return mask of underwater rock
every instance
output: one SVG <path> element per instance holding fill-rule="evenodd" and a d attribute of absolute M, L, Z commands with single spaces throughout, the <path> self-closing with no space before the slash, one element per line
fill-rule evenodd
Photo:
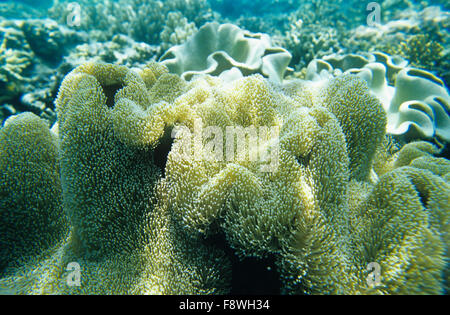
<path fill-rule="evenodd" d="M 358 55 L 332 55 L 311 62 L 308 66 L 306 78 L 310 80 L 326 80 L 330 77 L 344 73 L 350 73 L 355 74 L 366 80 L 372 93 L 380 99 L 388 116 L 387 133 L 397 135 L 404 135 L 410 138 L 421 138 L 426 139 L 437 137 L 445 141 L 450 142 L 450 96 L 443 81 L 429 72 L 407 66 L 408 62 L 398 57 L 393 57 L 377 52 L 366 57 Z"/>
<path fill-rule="evenodd" d="M 232 24 L 209 23 L 200 28 L 199 32 L 192 37 L 183 45 L 172 47 L 160 58 L 160 62 L 169 68 L 169 72 L 181 75 L 183 79 L 191 80 L 193 76 L 200 74 L 206 74 L 218 76 L 228 81 L 253 74 L 259 73 L 275 82 L 282 82 L 286 72 L 290 70 L 288 66 L 291 59 L 291 54 L 283 48 L 273 46 L 269 36 L 265 34 L 253 34 L 243 30 Z"/>

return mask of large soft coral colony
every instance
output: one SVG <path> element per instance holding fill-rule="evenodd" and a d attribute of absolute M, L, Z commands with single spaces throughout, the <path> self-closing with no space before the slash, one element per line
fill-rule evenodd
<path fill-rule="evenodd" d="M 229 81 L 206 75 L 187 82 L 160 64 L 152 63 L 140 70 L 131 70 L 123 66 L 89 63 L 74 69 L 63 81 L 56 102 L 59 123 L 50 131 L 38 117 L 19 115 L 0 130 L 0 162 L 13 156 L 18 164 L 33 157 L 37 160 L 28 166 L 30 170 L 42 172 L 42 177 L 21 178 L 20 183 L 51 191 L 49 202 L 55 209 L 48 209 L 33 195 L 24 196 L 34 207 L 22 208 L 14 190 L 3 179 L 1 192 L 8 204 L 0 203 L 2 218 L 17 211 L 28 219 L 9 226 L 15 233 L 50 210 L 54 229 L 47 230 L 37 226 L 29 231 L 37 242 L 25 261 L 2 261 L 0 291 L 16 293 L 207 294 L 239 292 L 239 268 L 249 259 L 256 265 L 269 264 L 276 279 L 266 291 L 287 294 L 342 294 L 443 293 L 448 283 L 447 267 L 449 235 L 450 162 L 437 156 L 439 149 L 422 142 L 410 143 L 398 152 L 390 152 L 385 135 L 387 117 L 380 101 L 371 94 L 366 82 L 356 75 L 343 75 L 322 83 L 293 80 L 284 84 L 272 82 L 258 74 Z M 33 146 L 28 151 L 14 142 L 23 128 L 42 136 L 33 138 Z M 260 158 L 228 157 L 229 149 L 236 149 L 243 143 Z M 71 286 L 69 263 L 80 265 L 81 283 Z M 381 277 L 375 285 L 370 281 L 372 264 L 381 266 Z M 230 130 L 243 130 L 242 138 L 237 132 L 211 146 L 211 135 L 230 135 Z M 253 149 L 251 131 L 253 127 L 262 133 Z M 9 236 L 2 233 L 0 242 L 7 242 Z M 51 153 L 51 159 L 38 156 Z M 1 162 L 2 174 L 8 172 Z"/>

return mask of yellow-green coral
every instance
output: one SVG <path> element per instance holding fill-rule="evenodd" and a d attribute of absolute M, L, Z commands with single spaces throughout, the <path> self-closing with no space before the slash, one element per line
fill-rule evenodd
<path fill-rule="evenodd" d="M 59 163 L 57 139 L 49 130 L 45 122 L 30 112 L 19 115 L 10 117 L 0 131 L 0 254 L 0 275 L 4 272 L 7 267 L 14 267 L 34 256 L 39 255 L 57 242 L 64 234 L 68 227 L 66 218 L 62 208 L 62 195 L 59 174 Z"/>
<path fill-rule="evenodd" d="M 350 177 L 362 180 L 367 178 L 376 149 L 383 139 L 387 120 L 386 115 L 379 101 L 374 97 L 367 93 L 368 88 L 366 82 L 362 80 L 357 80 L 348 76 L 341 76 L 332 81 L 326 88 L 323 94 L 324 96 L 323 104 L 327 108 L 337 117 L 343 129 L 346 139 L 350 162 Z"/>
<path fill-rule="evenodd" d="M 229 243 L 241 257 L 276 255 L 285 293 L 405 293 L 408 287 L 424 284 L 433 287 L 427 293 L 439 293 L 442 287 L 441 271 L 445 268 L 441 238 L 436 231 L 425 229 L 418 234 L 408 230 L 419 216 L 407 220 L 409 211 L 421 211 L 422 227 L 433 220 L 433 209 L 428 214 L 418 192 L 424 191 L 413 187 L 409 190 L 402 186 L 404 180 L 396 182 L 400 187 L 389 194 L 381 183 L 374 188 L 368 183 L 352 181 L 361 186 L 357 194 L 359 201 L 355 203 L 347 191 L 350 179 L 364 180 L 368 177 L 376 150 L 383 140 L 386 118 L 380 103 L 368 94 L 368 90 L 363 81 L 352 76 L 339 77 L 320 90 L 320 96 L 304 102 L 305 108 L 294 100 L 295 95 L 309 95 L 301 90 L 289 89 L 291 98 L 270 87 L 262 78 L 257 76 L 241 80 L 219 89 L 203 84 L 201 90 L 191 90 L 187 100 L 183 95 L 177 99 L 176 103 L 188 103 L 197 110 L 206 126 L 208 121 L 220 126 L 225 123 L 244 126 L 281 125 L 279 167 L 273 173 L 265 174 L 260 171 L 257 164 L 246 161 L 226 163 L 183 159 L 176 145 L 170 153 L 166 170 L 178 214 L 187 226 L 202 233 L 213 234 L 220 230 L 225 234 Z M 366 217 L 384 205 L 377 203 L 367 215 L 368 201 L 375 193 L 390 197 L 393 205 L 387 208 L 393 212 L 378 221 L 392 217 L 405 226 L 396 233 L 411 233 L 411 242 L 423 242 L 417 248 L 409 243 L 396 244 L 397 239 L 389 233 L 382 239 L 378 239 L 376 229 L 366 225 Z M 361 247 L 371 246 L 374 241 L 376 246 L 405 250 L 404 257 L 408 262 L 398 268 L 398 274 L 386 274 L 384 282 L 388 285 L 385 290 L 372 291 L 366 283 L 366 266 L 377 259 L 389 271 L 398 266 L 391 255 L 383 254 L 365 257 Z M 449 214 L 443 203 L 435 206 L 444 217 Z M 445 186 L 438 187 L 432 194 L 441 195 L 447 192 Z M 404 198 L 411 202 L 411 209 L 401 210 Z M 429 260 L 420 254 L 426 243 Z M 442 179 L 431 177 L 430 182 L 442 182 Z M 216 114 L 208 114 L 212 103 Z M 367 239 L 355 232 L 367 233 Z M 397 197 L 396 192 L 406 193 Z M 411 172 L 420 172 L 414 168 Z"/>
<path fill-rule="evenodd" d="M 80 251 L 86 251 L 86 255 L 95 257 L 105 253 L 116 253 L 127 249 L 132 250 L 138 243 L 143 217 L 152 207 L 151 199 L 153 187 L 160 171 L 155 165 L 153 155 L 150 149 L 151 138 L 147 147 L 135 147 L 124 144 L 125 127 L 130 134 L 144 133 L 143 126 L 136 121 L 127 120 L 135 111 L 144 110 L 149 103 L 144 82 L 139 76 L 122 67 L 98 66 L 87 64 L 77 69 L 66 78 L 56 104 L 60 121 L 59 131 L 61 136 L 61 176 L 63 181 L 64 207 L 70 218 L 74 229 L 73 233 L 80 243 Z M 121 122 L 116 124 L 120 118 Z"/>
<path fill-rule="evenodd" d="M 164 104 L 157 104 L 153 107 L 149 100 L 149 93 L 142 78 L 124 67 L 87 64 L 76 69 L 65 79 L 56 102 L 59 116 L 61 175 L 62 187 L 64 208 L 70 220 L 71 232 L 67 241 L 58 243 L 45 257 L 35 258 L 31 263 L 4 280 L 2 285 L 17 293 L 102 293 L 125 294 L 130 293 L 177 294 L 220 293 L 229 286 L 229 265 L 220 250 L 209 248 L 197 237 L 184 233 L 168 212 L 170 205 L 164 196 L 164 183 L 159 183 L 161 170 L 154 161 L 154 150 L 163 134 L 165 125 L 161 120 Z M 65 269 L 69 262 L 77 262 L 81 267 L 82 279 L 80 288 L 67 286 L 66 279 L 69 274 Z M 137 133 L 140 138 L 130 139 Z M 149 125 L 155 130 L 149 132 Z M 131 132 L 126 135 L 124 128 Z"/>
<path fill-rule="evenodd" d="M 381 280 L 382 285 L 373 292 L 388 294 L 438 294 L 443 293 L 443 272 L 446 268 L 446 247 L 448 243 L 448 208 L 449 185 L 441 178 L 428 171 L 409 167 L 402 167 L 381 177 L 379 181 L 373 188 L 367 199 L 355 209 L 355 215 L 358 219 L 353 231 L 354 257 L 357 266 L 365 266 L 371 262 L 377 262 L 382 267 Z"/>
<path fill-rule="evenodd" d="M 71 226 L 68 239 L 56 238 L 54 245 L 47 253 L 12 271 L 0 283 L 16 293 L 208 294 L 233 292 L 230 261 L 240 267 L 234 256 L 262 261 L 272 257 L 281 282 L 280 292 L 288 294 L 442 293 L 445 287 L 448 238 L 448 161 L 431 156 L 437 151 L 424 144 L 410 144 L 383 165 L 380 156 L 390 156 L 392 152 L 382 152 L 386 120 L 381 104 L 372 97 L 364 81 L 353 75 L 344 75 L 321 86 L 298 81 L 285 86 L 273 84 L 258 74 L 226 83 L 217 78 L 204 76 L 187 83 L 153 63 L 138 73 L 121 66 L 86 64 L 76 69 L 64 79 L 56 102 L 58 113 L 63 206 L 69 217 Z M 78 262 L 82 269 L 82 287 L 69 287 L 66 283 L 68 262 Z M 372 288 L 367 282 L 369 263 L 377 263 L 382 267 L 381 284 Z M 243 147 L 248 150 L 242 155 L 229 153 Z"/>

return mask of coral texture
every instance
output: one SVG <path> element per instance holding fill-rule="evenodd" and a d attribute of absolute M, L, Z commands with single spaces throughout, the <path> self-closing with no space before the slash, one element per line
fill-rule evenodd
<path fill-rule="evenodd" d="M 319 85 L 312 82 L 292 81 L 284 85 L 275 84 L 258 74 L 227 82 L 213 76 L 203 76 L 186 82 L 160 64 L 153 63 L 137 72 L 122 66 L 88 63 L 77 68 L 65 78 L 57 97 L 59 151 L 61 182 L 49 185 L 62 192 L 62 205 L 71 225 L 64 230 L 68 237 L 59 237 L 44 231 L 31 236 L 54 241 L 49 249 L 44 247 L 28 261 L 8 270 L 0 284 L 10 292 L 21 293 L 210 294 L 231 292 L 232 275 L 233 255 L 258 261 L 273 257 L 281 285 L 280 292 L 289 294 L 362 293 L 442 293 L 446 286 L 445 273 L 448 254 L 449 202 L 449 162 L 432 156 L 439 151 L 430 145 L 416 143 L 408 145 L 390 159 L 380 160 L 387 117 L 380 102 L 371 94 L 366 82 L 356 75 L 344 75 Z M 73 261 L 81 266 L 81 286 L 69 286 L 67 280 L 71 271 L 66 268 Z M 370 286 L 368 265 L 375 262 L 383 267 L 379 286 Z M 2 134 L 23 132 L 17 117 L 0 130 Z M 29 157 L 19 146 L 11 149 L 11 154 L 20 158 Z M 48 142 L 32 137 L 38 148 Z M 33 164 L 39 168 L 49 162 L 40 160 Z M 42 185 L 37 176 L 31 185 Z M 41 133 L 49 132 L 41 126 Z"/>
<path fill-rule="evenodd" d="M 183 79 L 190 80 L 194 75 L 207 74 L 218 76 L 227 81 L 257 73 L 259 73 L 275 82 L 282 82 L 292 56 L 285 49 L 273 46 L 268 34 L 254 34 L 247 32 L 232 24 L 209 23 L 200 28 L 199 32 L 190 39 L 183 45 L 172 47 L 160 58 L 160 62 L 167 66 L 170 72 L 181 75 Z"/>
<path fill-rule="evenodd" d="M 0 21 L 0 102 L 3 114 L 9 115 L 26 111 L 30 111 L 44 118 L 53 120 L 53 102 L 58 86 L 57 77 L 55 69 L 59 66 L 64 54 L 83 39 L 82 35 L 57 24 L 55 21 L 47 19 L 32 19 L 24 20 Z M 13 110 L 7 110 L 8 105 L 12 106 Z"/>
<path fill-rule="evenodd" d="M 61 184 L 59 174 L 59 161 L 57 139 L 56 135 L 52 134 L 43 120 L 31 113 L 24 113 L 17 116 L 10 117 L 0 131 L 0 202 L 0 274 L 4 273 L 7 268 L 16 266 L 39 254 L 43 251 L 56 244 L 64 235 L 68 227 L 67 220 L 63 211 Z"/>
<path fill-rule="evenodd" d="M 450 96 L 446 87 L 442 80 L 429 72 L 407 66 L 408 62 L 398 57 L 392 57 L 378 52 L 365 57 L 358 55 L 348 55 L 340 56 L 332 55 L 311 62 L 308 67 L 306 78 L 312 80 L 327 79 L 331 76 L 347 73 L 356 74 L 367 81 L 371 91 L 375 95 L 381 100 L 388 117 L 387 132 L 396 135 L 405 135 L 409 138 L 416 138 L 429 139 L 435 136 L 446 141 L 450 141 Z"/>
<path fill-rule="evenodd" d="M 90 32 L 92 36 L 102 41 L 106 41 L 118 34 L 128 35 L 138 42 L 144 42 L 148 44 L 158 44 L 162 41 L 160 36 L 163 30 L 169 15 L 174 13 L 185 18 L 191 23 L 195 23 L 199 26 L 211 19 L 212 13 L 207 0 L 192 0 L 188 1 L 180 0 L 168 0 L 164 1 L 150 0 L 121 0 L 117 1 L 81 0 L 77 2 L 83 9 L 80 25 L 75 28 Z M 49 12 L 50 17 L 65 25 L 73 12 L 67 9 L 67 4 L 71 1 L 60 1 L 51 8 Z"/>

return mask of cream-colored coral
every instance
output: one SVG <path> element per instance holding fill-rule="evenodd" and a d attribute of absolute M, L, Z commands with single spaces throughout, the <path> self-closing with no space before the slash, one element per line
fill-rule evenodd
<path fill-rule="evenodd" d="M 172 47 L 160 57 L 160 62 L 167 66 L 170 72 L 180 75 L 183 79 L 190 80 L 196 75 L 205 74 L 219 76 L 226 81 L 231 81 L 237 78 L 258 73 L 277 83 L 282 82 L 286 72 L 290 70 L 288 66 L 291 59 L 291 54 L 283 48 L 274 46 L 269 36 L 261 33 L 254 34 L 244 30 L 232 24 L 221 24 L 215 22 L 206 24 L 184 44 Z"/>
<path fill-rule="evenodd" d="M 429 139 L 436 137 L 445 141 L 450 140 L 450 117 L 448 113 L 450 106 L 450 96 L 444 82 L 433 74 L 427 71 L 409 67 L 407 61 L 397 56 L 392 57 L 381 52 L 375 52 L 367 57 L 358 55 L 351 55 L 340 56 L 332 55 L 325 57 L 321 60 L 314 60 L 308 66 L 306 78 L 310 80 L 327 80 L 331 77 L 345 73 L 357 74 L 367 82 L 371 91 L 382 103 L 388 117 L 386 129 L 387 133 L 394 135 L 401 135 L 408 139 Z"/>

